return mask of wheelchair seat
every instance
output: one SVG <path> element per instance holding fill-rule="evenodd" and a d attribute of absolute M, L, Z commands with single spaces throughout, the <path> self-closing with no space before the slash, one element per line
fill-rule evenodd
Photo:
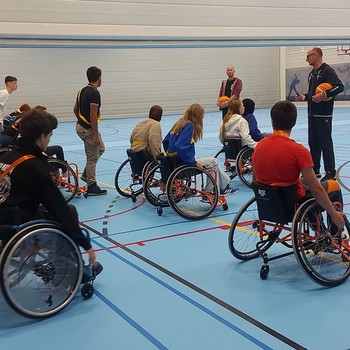
<path fill-rule="evenodd" d="M 171 157 L 167 155 L 161 154 L 159 154 L 156 158 L 158 163 L 162 179 L 163 182 L 166 183 L 168 179 L 171 174 L 175 169 L 177 165 L 176 157 Z"/>
<path fill-rule="evenodd" d="M 148 151 L 146 149 L 142 151 L 138 152 L 132 151 L 131 149 L 127 149 L 127 155 L 130 162 L 131 169 L 135 176 L 136 175 L 141 176 L 142 174 L 142 170 L 145 165 L 148 161 L 152 159 L 152 157 Z"/>
<path fill-rule="evenodd" d="M 238 154 L 243 147 L 242 144 L 242 139 L 239 137 L 235 137 L 231 138 L 228 138 L 224 140 L 224 148 L 225 158 L 227 159 L 236 160 Z"/>
<path fill-rule="evenodd" d="M 266 185 L 253 181 L 252 185 L 255 195 L 257 203 L 259 219 L 282 224 L 286 224 L 292 221 L 296 208 L 296 204 L 298 200 L 296 184 L 288 186 L 276 186 Z"/>

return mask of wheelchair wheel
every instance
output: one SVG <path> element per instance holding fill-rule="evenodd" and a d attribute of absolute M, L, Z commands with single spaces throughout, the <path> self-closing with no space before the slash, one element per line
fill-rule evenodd
<path fill-rule="evenodd" d="M 330 224 L 330 219 L 327 218 L 327 214 L 319 205 L 315 199 L 310 199 L 299 207 L 294 217 L 292 225 L 292 236 L 294 253 L 299 263 L 306 274 L 317 283 L 326 286 L 336 286 L 344 282 L 350 276 L 350 264 L 348 252 L 341 243 L 341 233 L 333 232 L 334 228 Z M 346 219 L 346 223 L 344 230 L 350 234 L 350 224 Z"/>
<path fill-rule="evenodd" d="M 160 168 L 157 164 L 153 169 L 149 171 L 145 178 L 144 182 L 143 187 L 144 194 L 149 203 L 160 208 L 163 207 L 169 206 L 169 205 L 166 193 L 166 185 L 163 181 L 162 182 Z"/>
<path fill-rule="evenodd" d="M 268 229 L 268 223 L 262 223 L 259 219 L 256 198 L 254 197 L 242 206 L 235 216 L 231 225 L 228 240 L 229 249 L 233 256 L 241 260 L 249 260 L 258 257 L 260 254 L 256 246 L 258 242 L 267 239 L 269 234 Z M 273 245 L 273 241 L 267 241 L 260 249 L 261 253 L 265 252 Z M 273 226 L 271 223 L 271 230 Z"/>
<path fill-rule="evenodd" d="M 65 308 L 74 297 L 79 289 L 82 277 L 83 264 L 80 251 L 76 244 L 53 223 L 35 223 L 22 229 L 10 240 L 3 250 L 0 260 L 0 279 L 1 289 L 4 297 L 13 310 L 27 317 L 34 318 L 43 318 L 51 316 Z"/>
<path fill-rule="evenodd" d="M 236 162 L 233 160 L 226 159 L 225 154 L 224 148 L 223 148 L 213 157 L 216 158 L 217 158 L 219 166 L 224 168 L 225 173 L 229 176 L 231 180 L 235 178 L 237 175 L 236 166 Z"/>
<path fill-rule="evenodd" d="M 67 202 L 71 201 L 75 196 L 78 190 L 78 179 L 75 171 L 65 162 L 55 158 L 49 158 L 48 163 L 49 169 L 52 180 L 56 185 Z M 63 177 L 64 169 L 66 170 L 67 177 Z"/>
<path fill-rule="evenodd" d="M 252 159 L 253 149 L 248 147 L 245 147 L 238 153 L 236 162 L 237 174 L 241 181 L 249 187 L 252 187 L 253 177 L 253 172 Z"/>
<path fill-rule="evenodd" d="M 168 198 L 169 204 L 181 217 L 192 220 L 198 220 L 209 216 L 216 208 L 218 201 L 218 187 L 212 175 L 205 170 L 192 166 L 184 166 L 175 170 L 170 176 L 167 182 L 166 192 Z M 211 192 L 206 191 L 205 187 L 212 188 Z"/>
<path fill-rule="evenodd" d="M 119 194 L 130 199 L 133 195 L 137 196 L 142 193 L 143 189 L 142 188 L 142 176 L 137 177 L 133 176 L 132 170 L 131 168 L 129 158 L 121 164 L 116 173 L 115 178 L 115 187 Z"/>

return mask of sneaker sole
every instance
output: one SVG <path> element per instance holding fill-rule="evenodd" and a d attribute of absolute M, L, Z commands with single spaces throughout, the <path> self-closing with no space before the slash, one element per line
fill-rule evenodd
<path fill-rule="evenodd" d="M 107 193 L 108 192 L 100 193 L 91 193 L 87 192 L 87 196 L 97 196 L 106 195 Z"/>

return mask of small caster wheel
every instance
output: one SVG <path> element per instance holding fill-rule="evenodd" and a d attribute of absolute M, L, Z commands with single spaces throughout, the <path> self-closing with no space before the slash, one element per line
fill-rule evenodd
<path fill-rule="evenodd" d="M 158 207 L 157 210 L 158 215 L 161 216 L 163 212 L 163 209 L 160 207 Z"/>
<path fill-rule="evenodd" d="M 224 205 L 223 203 L 223 210 L 226 211 L 228 210 L 228 206 L 226 202 Z"/>
<path fill-rule="evenodd" d="M 269 267 L 268 265 L 264 265 L 261 267 L 260 274 L 260 278 L 264 280 L 267 279 L 269 272 Z"/>
<path fill-rule="evenodd" d="M 84 285 L 81 289 L 81 294 L 84 299 L 90 299 L 94 293 L 94 288 L 92 284 L 86 283 L 88 284 L 84 284 Z"/>
<path fill-rule="evenodd" d="M 84 198 L 87 198 L 88 197 L 88 193 L 86 192 L 83 194 Z"/>
<path fill-rule="evenodd" d="M 132 194 L 131 197 L 133 203 L 137 202 L 136 201 L 136 198 L 135 194 Z"/>

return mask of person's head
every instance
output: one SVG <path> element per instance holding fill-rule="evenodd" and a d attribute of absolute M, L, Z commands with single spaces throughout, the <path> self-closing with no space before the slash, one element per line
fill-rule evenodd
<path fill-rule="evenodd" d="M 37 109 L 32 109 L 29 111 L 25 112 L 20 120 L 19 125 L 19 132 L 22 138 L 29 142 L 37 145 L 42 151 L 46 151 L 48 145 L 50 141 L 52 135 L 52 131 L 57 128 L 58 122 L 56 117 L 44 111 L 41 111 Z"/>
<path fill-rule="evenodd" d="M 273 130 L 282 130 L 290 132 L 296 123 L 297 117 L 297 109 L 293 103 L 288 101 L 278 101 L 272 108 L 270 112 Z"/>
<path fill-rule="evenodd" d="M 28 104 L 24 103 L 26 104 L 22 104 L 19 108 L 19 110 L 22 114 L 23 113 L 30 110 L 31 108 Z"/>
<path fill-rule="evenodd" d="M 17 89 L 18 85 L 17 78 L 12 76 L 6 76 L 5 79 L 5 83 L 6 89 L 7 89 L 9 93 L 11 93 Z"/>
<path fill-rule="evenodd" d="M 254 114 L 255 108 L 255 102 L 252 100 L 248 98 L 244 99 L 243 98 L 242 102 L 244 106 L 244 111 L 243 116 L 245 116 L 249 114 Z"/>
<path fill-rule="evenodd" d="M 322 49 L 318 47 L 313 47 L 315 48 L 312 48 L 307 51 L 306 60 L 309 64 L 310 65 L 317 68 L 322 64 L 323 60 L 323 53 Z"/>
<path fill-rule="evenodd" d="M 89 83 L 94 83 L 94 85 L 98 87 L 101 86 L 101 77 L 102 73 L 101 69 L 95 66 L 92 66 L 88 68 L 86 72 L 87 78 Z"/>
<path fill-rule="evenodd" d="M 41 111 L 47 111 L 47 108 L 46 107 L 41 105 L 38 105 L 33 108 L 34 109 Z"/>
<path fill-rule="evenodd" d="M 194 126 L 193 138 L 195 142 L 196 142 L 201 139 L 202 139 L 203 133 L 203 128 L 204 108 L 199 104 L 195 103 L 191 105 L 187 108 L 187 109 L 183 116 L 178 120 L 172 128 L 170 132 L 171 134 L 175 134 L 180 131 L 183 126 L 188 122 L 192 122 Z"/>
<path fill-rule="evenodd" d="M 149 118 L 150 118 L 159 122 L 160 122 L 162 117 L 163 111 L 162 107 L 158 105 L 153 105 L 150 109 L 149 114 Z"/>
<path fill-rule="evenodd" d="M 228 65 L 226 68 L 226 73 L 229 79 L 232 80 L 234 78 L 235 70 L 233 66 L 232 65 Z"/>

